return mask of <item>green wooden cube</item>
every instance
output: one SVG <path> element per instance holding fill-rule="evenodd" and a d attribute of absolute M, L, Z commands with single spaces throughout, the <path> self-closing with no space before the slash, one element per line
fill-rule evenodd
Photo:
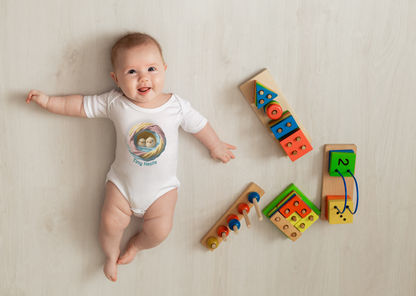
<path fill-rule="evenodd" d="M 355 170 L 356 154 L 351 150 L 334 150 L 329 152 L 329 175 L 335 177 L 340 177 L 339 173 L 335 171 L 338 170 L 345 177 L 351 177 L 351 174 L 347 171 L 350 170 L 354 175 Z"/>

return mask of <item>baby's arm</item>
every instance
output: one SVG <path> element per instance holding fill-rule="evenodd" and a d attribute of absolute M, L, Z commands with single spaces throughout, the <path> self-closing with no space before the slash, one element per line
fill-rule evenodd
<path fill-rule="evenodd" d="M 35 90 L 31 90 L 28 95 L 26 102 L 29 103 L 33 101 L 43 108 L 53 113 L 69 116 L 82 117 L 87 117 L 84 109 L 83 102 L 83 95 L 73 95 L 60 97 L 54 96 L 48 96 L 41 92 Z"/>
<path fill-rule="evenodd" d="M 228 149 L 236 149 L 236 147 L 223 142 L 219 138 L 211 126 L 208 122 L 202 130 L 197 133 L 193 134 L 196 138 L 202 142 L 211 152 L 211 156 L 215 159 L 222 159 L 223 163 L 227 163 L 231 158 L 235 159 L 234 154 Z"/>

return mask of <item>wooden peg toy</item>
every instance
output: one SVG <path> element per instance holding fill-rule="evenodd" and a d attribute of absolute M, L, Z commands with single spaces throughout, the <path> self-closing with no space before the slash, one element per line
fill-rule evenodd
<path fill-rule="evenodd" d="M 300 158 L 312 150 L 312 146 L 310 144 L 312 140 L 304 127 L 267 69 L 265 69 L 239 86 L 240 89 L 256 114 L 271 136 L 286 157 L 290 157 L 292 161 L 294 161 Z M 308 144 L 303 144 L 298 148 L 288 151 L 285 150 L 279 142 L 279 139 L 282 140 L 298 127 L 302 131 Z M 285 119 L 285 112 L 288 112 L 293 118 L 287 120 L 279 126 L 274 126 L 280 121 Z M 272 120 L 270 127 L 269 125 L 270 119 Z M 293 145 L 292 141 L 289 145 Z"/>
<path fill-rule="evenodd" d="M 229 235 L 229 231 L 228 227 L 227 227 L 223 225 L 218 228 L 217 233 L 223 240 L 225 243 L 227 240 L 227 236 Z"/>
<path fill-rule="evenodd" d="M 247 214 L 250 212 L 250 207 L 245 203 L 241 203 L 238 207 L 238 212 L 244 216 L 244 219 L 246 223 L 247 227 L 247 228 L 251 228 L 251 224 L 249 218 Z"/>
<path fill-rule="evenodd" d="M 212 251 L 216 249 L 221 242 L 226 240 L 229 234 L 230 230 L 233 230 L 236 235 L 240 231 L 238 231 L 241 225 L 240 220 L 245 219 L 248 227 L 251 225 L 248 218 L 244 216 L 244 209 L 238 207 L 242 204 L 246 204 L 249 209 L 245 208 L 248 214 L 253 206 L 257 204 L 257 208 L 261 197 L 264 195 L 265 191 L 256 184 L 252 182 L 235 201 L 230 207 L 206 234 L 201 240 L 201 244 L 209 250 Z M 254 200 L 252 203 L 249 199 L 249 194 L 252 194 Z M 210 239 L 215 237 L 216 241 L 212 239 Z M 260 215 L 261 218 L 261 212 Z"/>
<path fill-rule="evenodd" d="M 357 150 L 357 146 L 353 144 L 327 144 L 324 148 L 322 183 L 321 208 L 321 220 L 327 221 L 331 224 L 344 224 L 353 222 L 353 216 L 358 208 L 353 209 L 353 198 L 354 188 L 356 192 L 359 185 L 356 185 L 353 176 L 354 173 Z M 346 192 L 347 190 L 347 205 L 349 207 L 344 209 Z M 338 200 L 333 198 L 333 196 L 339 196 Z M 337 206 L 341 213 L 337 210 L 333 206 Z M 356 206 L 358 206 L 358 193 L 357 196 L 357 202 Z"/>
<path fill-rule="evenodd" d="M 261 212 L 259 208 L 258 203 L 260 200 L 260 195 L 256 192 L 250 192 L 249 197 L 248 195 L 248 200 L 252 203 L 253 203 L 258 217 L 259 221 L 262 221 L 263 219 Z"/>

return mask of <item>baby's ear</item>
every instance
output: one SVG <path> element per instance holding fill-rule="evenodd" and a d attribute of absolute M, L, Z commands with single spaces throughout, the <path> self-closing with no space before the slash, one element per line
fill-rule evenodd
<path fill-rule="evenodd" d="M 111 72 L 111 74 L 110 74 L 114 81 L 116 82 L 117 86 L 119 86 L 117 77 L 115 73 L 116 72 Z"/>
<path fill-rule="evenodd" d="M 165 72 L 167 68 L 167 64 L 165 62 L 164 67 Z"/>

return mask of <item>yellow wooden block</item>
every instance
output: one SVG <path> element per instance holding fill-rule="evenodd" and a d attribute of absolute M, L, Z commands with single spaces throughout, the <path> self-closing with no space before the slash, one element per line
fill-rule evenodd
<path fill-rule="evenodd" d="M 342 211 L 344 207 L 345 201 L 344 199 L 340 200 L 329 200 L 328 203 L 328 222 L 331 224 L 348 224 L 353 223 L 353 216 L 348 209 L 345 209 L 344 213 L 342 214 L 334 207 L 338 207 L 338 209 Z M 353 201 L 351 200 L 347 200 L 347 207 L 348 205 L 350 209 L 353 209 Z"/>
<path fill-rule="evenodd" d="M 302 218 L 298 213 L 294 212 L 294 213 L 290 215 L 287 219 L 291 224 L 295 226 L 301 219 L 302 221 Z"/>
<path fill-rule="evenodd" d="M 313 211 L 312 210 L 310 214 L 309 214 L 304 218 L 303 218 L 295 224 L 295 226 L 299 231 L 303 232 L 310 227 L 313 223 L 319 219 L 319 216 Z"/>

